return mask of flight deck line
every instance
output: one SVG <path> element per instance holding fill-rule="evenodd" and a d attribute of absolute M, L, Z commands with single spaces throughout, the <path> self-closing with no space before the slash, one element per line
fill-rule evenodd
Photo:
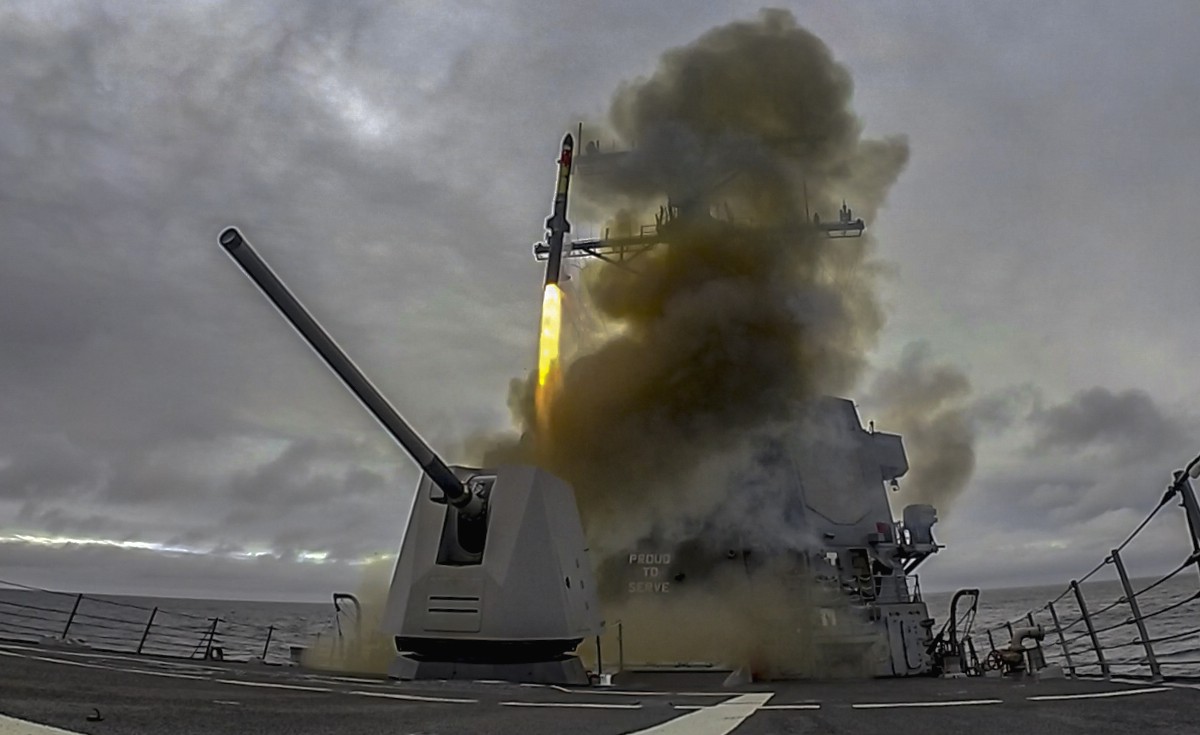
<path fill-rule="evenodd" d="M 16 718 L 0 714 L 0 735 L 81 735 L 80 733 Z"/>
<path fill-rule="evenodd" d="M 631 734 L 629 735 L 725 735 L 735 729 L 770 700 L 773 692 L 743 694 L 726 701 L 694 711 L 688 714 Z"/>

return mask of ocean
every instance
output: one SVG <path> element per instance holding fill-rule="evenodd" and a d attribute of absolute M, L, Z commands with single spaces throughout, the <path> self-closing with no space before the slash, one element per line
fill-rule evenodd
<path fill-rule="evenodd" d="M 292 660 L 296 654 L 292 647 L 312 645 L 318 637 L 336 636 L 339 627 L 352 625 L 349 614 L 336 615 L 332 604 L 88 595 L 0 587 L 0 639 L 27 641 L 58 639 L 103 650 L 201 658 L 209 651 L 228 660 L 262 659 L 276 664 Z M 1155 652 L 1165 674 L 1200 675 L 1200 582 L 1192 569 L 1137 596 Z M 987 630 L 998 647 L 1007 643 L 1006 621 L 1020 625 L 1028 613 L 1048 629 L 1041 645 L 1048 661 L 1063 661 L 1062 646 L 1045 605 L 1064 591 L 1061 586 L 982 590 L 977 616 L 970 634 L 981 659 L 990 649 Z M 1145 654 L 1118 581 L 1086 583 L 1081 587 L 1108 662 L 1116 673 L 1145 673 Z M 1098 663 L 1072 593 L 1054 603 L 1075 665 L 1083 673 L 1098 673 Z M 952 593 L 933 593 L 924 595 L 938 633 L 947 619 Z M 1156 580 L 1134 580 L 1133 588 L 1140 591 Z"/>
<path fill-rule="evenodd" d="M 997 647 L 1007 644 L 1010 636 L 1005 624 L 1010 622 L 1017 626 L 1028 623 L 1026 615 L 1032 612 L 1034 622 L 1044 626 L 1047 634 L 1041 644 L 1047 661 L 1065 663 L 1061 642 L 1046 604 L 1067 592 L 1053 604 L 1074 664 L 1080 673 L 1099 674 L 1099 665 L 1074 595 L 1061 584 L 1052 586 L 981 590 L 978 613 L 971 635 L 981 659 L 991 649 L 987 634 L 989 630 Z M 1188 568 L 1173 578 L 1157 584 L 1158 578 L 1136 579 L 1130 581 L 1156 657 L 1164 675 L 1199 676 L 1200 671 L 1200 581 L 1195 568 Z M 1081 590 L 1106 660 L 1114 674 L 1144 674 L 1146 654 L 1119 581 L 1083 582 Z M 924 595 L 931 614 L 937 620 L 935 634 L 947 619 L 952 593 L 937 593 Z"/>

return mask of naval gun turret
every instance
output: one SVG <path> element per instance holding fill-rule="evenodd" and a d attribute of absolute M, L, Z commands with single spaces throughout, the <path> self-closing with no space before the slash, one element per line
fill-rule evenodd
<path fill-rule="evenodd" d="M 536 467 L 513 465 L 482 469 L 447 465 L 423 440 L 300 303 L 236 228 L 228 228 L 219 236 L 220 244 L 392 437 L 421 466 L 422 474 L 397 562 L 384 618 L 385 633 L 394 635 L 399 655 L 390 672 L 400 678 L 484 678 L 553 683 L 587 683 L 582 665 L 571 653 L 584 638 L 598 634 L 602 627 L 592 571 L 572 489 L 567 483 Z"/>

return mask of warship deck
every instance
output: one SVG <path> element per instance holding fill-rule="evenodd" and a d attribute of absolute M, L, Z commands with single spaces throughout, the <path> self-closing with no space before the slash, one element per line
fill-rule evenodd
<path fill-rule="evenodd" d="M 29 645 L 0 644 L 0 735 L 67 733 L 148 735 L 206 733 L 470 733 L 606 735 L 612 733 L 696 734 L 835 733 L 875 732 L 1004 734 L 1011 733 L 1195 733 L 1200 704 L 1200 685 L 1184 681 L 1157 685 L 1134 682 L 1077 680 L 1015 681 L 992 679 L 926 679 L 776 683 L 727 689 L 621 688 L 576 689 L 491 682 L 405 682 L 322 674 L 258 664 L 198 663 Z"/>

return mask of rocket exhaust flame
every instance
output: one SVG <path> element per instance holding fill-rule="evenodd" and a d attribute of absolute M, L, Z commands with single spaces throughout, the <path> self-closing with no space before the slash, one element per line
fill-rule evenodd
<path fill-rule="evenodd" d="M 554 389 L 558 382 L 557 377 L 560 349 L 562 310 L 562 292 L 556 284 L 550 283 L 545 286 L 543 298 L 539 343 L 538 376 L 537 392 L 535 397 L 539 428 L 546 428 L 548 407 L 553 397 Z"/>
<path fill-rule="evenodd" d="M 562 305 L 562 292 L 556 284 L 548 284 L 544 289 L 539 346 L 538 385 L 544 388 L 547 384 L 553 370 L 557 367 L 561 329 Z"/>

